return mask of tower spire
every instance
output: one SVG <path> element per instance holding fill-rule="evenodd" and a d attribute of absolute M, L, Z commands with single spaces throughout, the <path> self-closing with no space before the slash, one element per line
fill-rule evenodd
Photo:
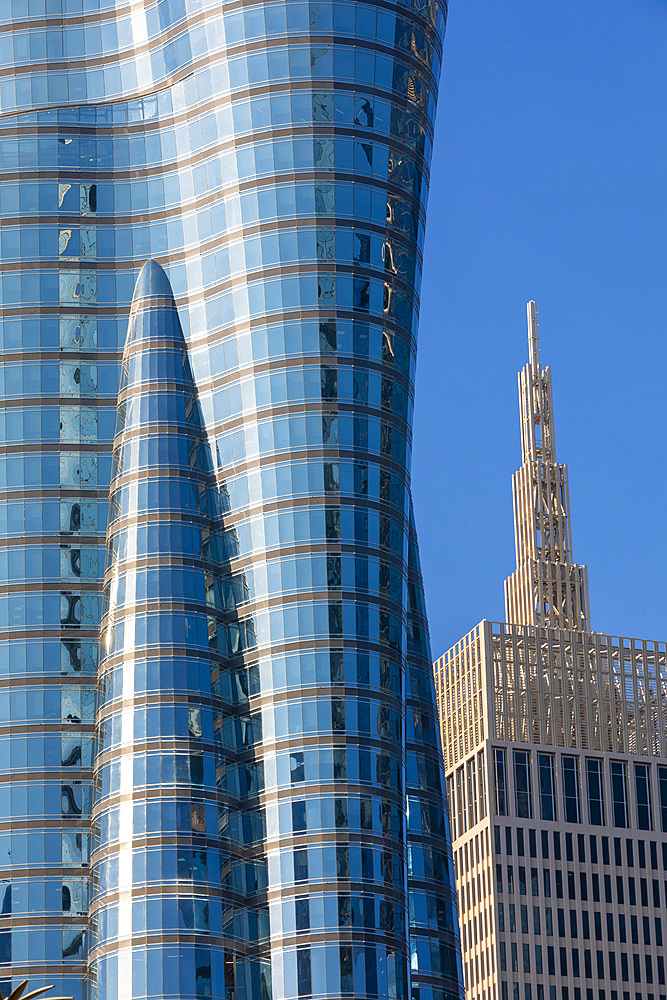
<path fill-rule="evenodd" d="M 506 620 L 511 623 L 582 630 L 589 630 L 587 567 L 573 563 L 567 466 L 556 462 L 550 367 L 542 369 L 540 362 L 536 302 L 527 303 L 529 362 L 519 374 L 519 400 L 522 446 L 522 467 L 512 476 L 517 569 L 505 582 Z"/>
<path fill-rule="evenodd" d="M 540 367 L 539 356 L 539 339 L 536 302 L 531 300 L 527 304 L 528 335 L 529 351 L 529 360 L 533 371 L 538 371 Z"/>

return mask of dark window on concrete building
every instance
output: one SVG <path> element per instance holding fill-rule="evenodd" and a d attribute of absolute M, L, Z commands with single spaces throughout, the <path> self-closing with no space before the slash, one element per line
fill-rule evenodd
<path fill-rule="evenodd" d="M 610 766 L 612 799 L 613 819 L 614 825 L 618 827 L 627 828 L 629 824 L 628 807 L 627 778 L 626 766 L 624 762 L 620 761 L 611 761 Z"/>
<path fill-rule="evenodd" d="M 589 820 L 592 825 L 604 825 L 605 818 L 602 771 L 602 761 L 598 759 L 586 759 L 586 774 Z"/>
<path fill-rule="evenodd" d="M 507 783 L 506 760 L 506 754 L 504 749 L 494 748 L 495 789 L 496 814 L 504 816 L 508 814 L 507 803 Z"/>
<path fill-rule="evenodd" d="M 635 787 L 637 810 L 637 820 L 638 828 L 644 830 L 652 830 L 652 824 L 651 770 L 649 764 L 634 764 L 635 780 Z"/>
<path fill-rule="evenodd" d="M 532 818 L 532 796 L 530 766 L 530 753 L 525 751 L 514 751 L 514 767 L 516 815 L 521 818 Z"/>
<path fill-rule="evenodd" d="M 564 818 L 566 822 L 575 823 L 580 823 L 580 788 L 578 768 L 578 757 L 562 756 L 563 795 L 564 805 Z"/>
<path fill-rule="evenodd" d="M 556 820 L 555 788 L 554 759 L 552 754 L 538 754 L 539 793 L 540 795 L 540 811 L 541 819 L 551 821 Z"/>

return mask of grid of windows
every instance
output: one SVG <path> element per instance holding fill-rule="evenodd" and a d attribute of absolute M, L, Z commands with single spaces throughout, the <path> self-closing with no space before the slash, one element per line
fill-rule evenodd
<path fill-rule="evenodd" d="M 493 993 L 493 978 L 497 971 L 494 943 L 495 939 L 492 885 L 491 853 L 489 839 L 489 825 L 461 839 L 461 846 L 453 853 L 459 899 L 463 961 L 467 997 L 474 997 L 478 1000 L 491 1000 Z"/>
<path fill-rule="evenodd" d="M 453 836 L 458 837 L 472 828 L 487 816 L 486 791 L 486 774 L 485 751 L 481 750 L 456 768 L 454 774 L 449 777 L 447 782 L 448 800 Z"/>
<path fill-rule="evenodd" d="M 586 755 L 560 754 L 560 784 L 557 780 L 555 755 L 525 750 L 513 750 L 513 797 L 507 770 L 507 749 L 493 746 L 494 811 L 497 816 L 515 815 L 519 818 L 529 818 L 533 815 L 532 794 L 533 769 L 536 769 L 540 819 L 553 822 L 561 816 L 565 822 L 577 824 L 589 822 L 593 826 L 604 826 L 608 820 L 615 827 L 667 831 L 667 768 L 650 763 L 633 763 L 632 768 L 632 787 L 628 781 L 628 765 L 626 761 L 610 759 L 606 771 L 602 759 Z M 653 789 L 657 789 L 658 811 L 653 806 L 656 795 Z M 611 805 L 608 814 L 605 805 L 607 800 Z M 582 804 L 582 786 L 586 797 Z"/>
<path fill-rule="evenodd" d="M 667 996 L 664 946 L 667 911 L 667 840 L 662 840 L 667 768 L 655 761 L 631 761 L 571 752 L 548 754 L 537 748 L 491 747 L 494 781 L 501 781 L 501 800 L 508 804 L 504 814 L 495 808 L 492 817 L 492 884 L 499 995 L 514 995 L 549 996 L 567 989 L 571 998 L 602 992 L 611 1000 L 611 995 Z M 526 824 L 524 796 L 535 774 L 541 827 Z M 514 764 L 509 775 L 502 768 L 509 753 Z M 497 788 L 492 803 L 499 801 Z M 561 816 L 565 827 L 556 825 Z"/>
<path fill-rule="evenodd" d="M 640 990 L 643 998 L 665 986 L 664 938 L 667 916 L 667 841 L 623 834 L 581 832 L 589 813 L 598 821 L 591 826 L 604 826 L 604 795 L 611 795 L 611 761 L 582 754 L 547 755 L 537 750 L 521 750 L 517 763 L 512 751 L 512 782 L 506 772 L 507 747 L 491 747 L 490 768 L 497 784 L 499 778 L 504 801 L 512 801 L 513 820 L 494 810 L 486 825 L 457 829 L 454 858 L 460 905 L 464 966 L 468 995 L 475 1000 L 491 1000 L 495 981 L 499 989 L 530 986 L 533 994 L 549 996 L 554 982 L 570 981 L 583 997 L 596 982 L 605 981 L 608 998 L 615 983 L 619 998 L 627 985 Z M 521 792 L 529 786 L 524 768 L 536 768 L 540 797 L 548 796 L 546 826 L 517 825 L 519 806 L 514 786 L 517 765 L 525 773 L 519 775 Z M 550 808 L 566 810 L 562 760 L 582 781 L 589 807 L 582 803 L 578 822 L 559 830 Z M 663 768 L 649 763 L 638 773 L 641 781 L 658 782 Z M 465 768 L 461 766 L 461 801 L 465 803 Z M 481 762 L 478 756 L 473 773 L 479 776 Z M 498 805 L 498 787 L 491 804 Z"/>
<path fill-rule="evenodd" d="M 536 976 L 594 980 L 641 985 L 643 989 L 665 986 L 666 975 L 663 945 L 667 910 L 667 843 L 630 838 L 566 833 L 551 829 L 539 831 L 495 824 L 493 834 L 495 913 L 499 938 L 499 972 L 508 974 L 520 972 L 531 976 L 534 990 Z M 621 874 L 611 876 L 614 868 Z"/>

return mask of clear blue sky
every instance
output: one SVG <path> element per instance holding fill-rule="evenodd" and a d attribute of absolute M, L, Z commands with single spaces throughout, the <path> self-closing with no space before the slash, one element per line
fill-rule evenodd
<path fill-rule="evenodd" d="M 589 566 L 591 623 L 594 630 L 667 641 L 667 417 L 667 1 L 567 0 L 558 4 L 532 0 L 501 4 L 487 0 L 451 0 L 440 93 L 425 252 L 413 459 L 413 489 L 434 657 L 483 618 L 503 619 L 503 579 L 515 568 L 510 476 L 520 462 L 516 375 L 527 359 L 525 301 L 537 300 L 542 364 L 552 365 L 557 457 L 569 465 L 574 557 Z"/>

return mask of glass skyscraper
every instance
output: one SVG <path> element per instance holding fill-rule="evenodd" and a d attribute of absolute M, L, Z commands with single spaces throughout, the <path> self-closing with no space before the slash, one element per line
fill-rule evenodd
<path fill-rule="evenodd" d="M 6 0 L 0 7 L 0 392 L 0 683 L 3 771 L 0 781 L 0 989 L 24 979 L 93 1000 L 149 998 L 462 1000 L 463 995 L 455 892 L 426 620 L 410 491 L 411 425 L 422 244 L 446 6 L 436 1 L 244 3 L 197 0 Z"/>

